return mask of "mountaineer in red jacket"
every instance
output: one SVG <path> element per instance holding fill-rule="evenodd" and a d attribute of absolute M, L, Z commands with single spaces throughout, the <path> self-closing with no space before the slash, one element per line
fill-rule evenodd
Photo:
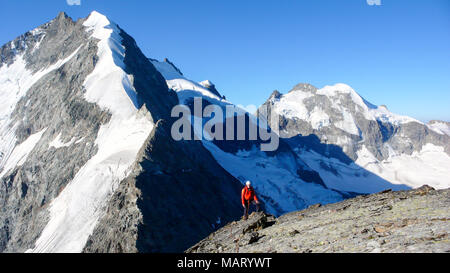
<path fill-rule="evenodd" d="M 256 211 L 259 211 L 259 201 L 252 186 L 250 181 L 246 181 L 246 186 L 242 189 L 241 196 L 242 205 L 244 208 L 244 214 L 243 219 L 246 220 L 248 219 L 248 214 L 250 205 L 254 200 L 256 204 Z"/>

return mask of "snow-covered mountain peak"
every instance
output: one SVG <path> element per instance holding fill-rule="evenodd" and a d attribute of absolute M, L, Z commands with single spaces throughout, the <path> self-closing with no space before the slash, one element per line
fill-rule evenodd
<path fill-rule="evenodd" d="M 104 26 L 110 23 L 111 23 L 107 16 L 95 10 L 91 12 L 86 19 L 85 23 L 89 21 L 90 23 L 88 24 L 92 24 L 94 22 L 95 22 Z"/>
<path fill-rule="evenodd" d="M 302 99 L 307 97 L 320 95 L 325 96 L 335 102 L 339 103 L 339 98 L 343 96 L 350 96 L 353 102 L 363 107 L 363 109 L 366 109 L 370 106 L 366 104 L 364 100 L 353 88 L 348 85 L 343 83 L 339 83 L 332 85 L 327 85 L 320 89 L 308 83 L 300 83 L 295 85 L 292 90 L 288 92 L 285 96 L 290 100 L 294 99 L 299 96 Z M 306 94 L 298 95 L 299 91 L 301 93 L 308 93 Z"/>
<path fill-rule="evenodd" d="M 318 91 L 321 94 L 325 94 L 330 96 L 334 96 L 340 93 L 356 93 L 354 89 L 348 85 L 344 83 L 337 83 L 333 85 L 327 85 L 322 88 Z"/>
<path fill-rule="evenodd" d="M 85 81 L 85 86 L 87 90 L 85 97 L 88 101 L 95 102 L 113 112 L 126 118 L 134 115 L 139 105 L 136 91 L 133 86 L 131 77 L 124 72 L 125 64 L 124 65 L 125 48 L 122 44 L 123 37 L 120 34 L 120 30 L 116 24 L 111 22 L 106 16 L 94 11 L 93 11 L 83 24 L 89 33 L 92 31 L 92 37 L 99 39 L 98 45 L 98 54 L 99 60 L 93 73 L 88 76 Z M 110 87 L 101 89 L 100 85 Z"/>
<path fill-rule="evenodd" d="M 93 10 L 84 22 L 83 25 L 88 28 L 88 32 L 89 31 L 93 30 L 94 31 L 93 35 L 95 38 L 102 39 L 112 31 L 114 30 L 118 31 L 117 25 L 112 22 L 104 15 L 98 12 L 94 11 Z"/>
<path fill-rule="evenodd" d="M 342 83 L 336 83 L 338 84 L 331 85 L 327 85 L 317 91 L 317 94 L 322 95 L 328 96 L 331 100 L 335 100 L 338 103 L 342 100 L 336 99 L 343 96 L 349 96 L 352 102 L 357 105 L 361 107 L 360 111 L 366 111 L 370 108 L 374 108 L 375 106 L 369 103 L 362 98 L 353 88 L 346 84 Z"/>

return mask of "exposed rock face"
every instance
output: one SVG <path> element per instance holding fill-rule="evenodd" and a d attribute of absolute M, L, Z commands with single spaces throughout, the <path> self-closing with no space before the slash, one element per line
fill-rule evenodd
<path fill-rule="evenodd" d="M 450 252 L 449 234 L 450 230 L 450 189 L 442 190 L 435 190 L 427 185 L 414 190 L 393 192 L 388 190 L 380 193 L 353 198 L 337 203 L 323 206 L 317 205 L 304 210 L 286 214 L 275 219 L 271 216 L 263 213 L 253 213 L 247 221 L 242 220 L 230 223 L 185 251 L 191 253 L 212 253 L 223 252 L 230 253 L 241 252 L 252 253 L 257 252 L 264 253 L 279 252 L 283 253 L 322 252 Z"/>

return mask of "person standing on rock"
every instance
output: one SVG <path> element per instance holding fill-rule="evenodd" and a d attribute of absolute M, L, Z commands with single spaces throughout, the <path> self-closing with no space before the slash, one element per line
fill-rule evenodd
<path fill-rule="evenodd" d="M 242 189 L 241 196 L 242 205 L 244 209 L 244 214 L 243 219 L 246 220 L 248 219 L 248 214 L 250 205 L 253 201 L 256 205 L 256 211 L 259 211 L 259 201 L 253 188 L 250 181 L 246 181 L 246 186 Z"/>

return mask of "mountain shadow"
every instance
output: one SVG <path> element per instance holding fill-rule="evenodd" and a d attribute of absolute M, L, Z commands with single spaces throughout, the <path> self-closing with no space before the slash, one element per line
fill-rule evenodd
<path fill-rule="evenodd" d="M 308 160 L 308 155 L 304 152 L 313 152 L 321 156 L 318 168 L 312 168 L 317 172 L 318 172 L 328 188 L 334 189 L 330 184 L 329 178 L 334 176 L 336 180 L 348 181 L 349 179 L 360 180 L 360 183 L 370 182 L 367 188 L 372 190 L 365 191 L 355 190 L 351 192 L 343 191 L 339 190 L 339 192 L 348 193 L 351 197 L 358 194 L 367 194 L 388 189 L 397 190 L 407 190 L 412 188 L 404 184 L 395 184 L 360 166 L 351 158 L 346 154 L 340 146 L 332 144 L 322 143 L 318 136 L 313 133 L 307 136 L 299 135 L 283 139 L 297 154 L 301 159 L 306 161 L 310 167 L 314 167 L 307 162 L 313 160 L 317 161 L 319 160 L 312 159 Z"/>

